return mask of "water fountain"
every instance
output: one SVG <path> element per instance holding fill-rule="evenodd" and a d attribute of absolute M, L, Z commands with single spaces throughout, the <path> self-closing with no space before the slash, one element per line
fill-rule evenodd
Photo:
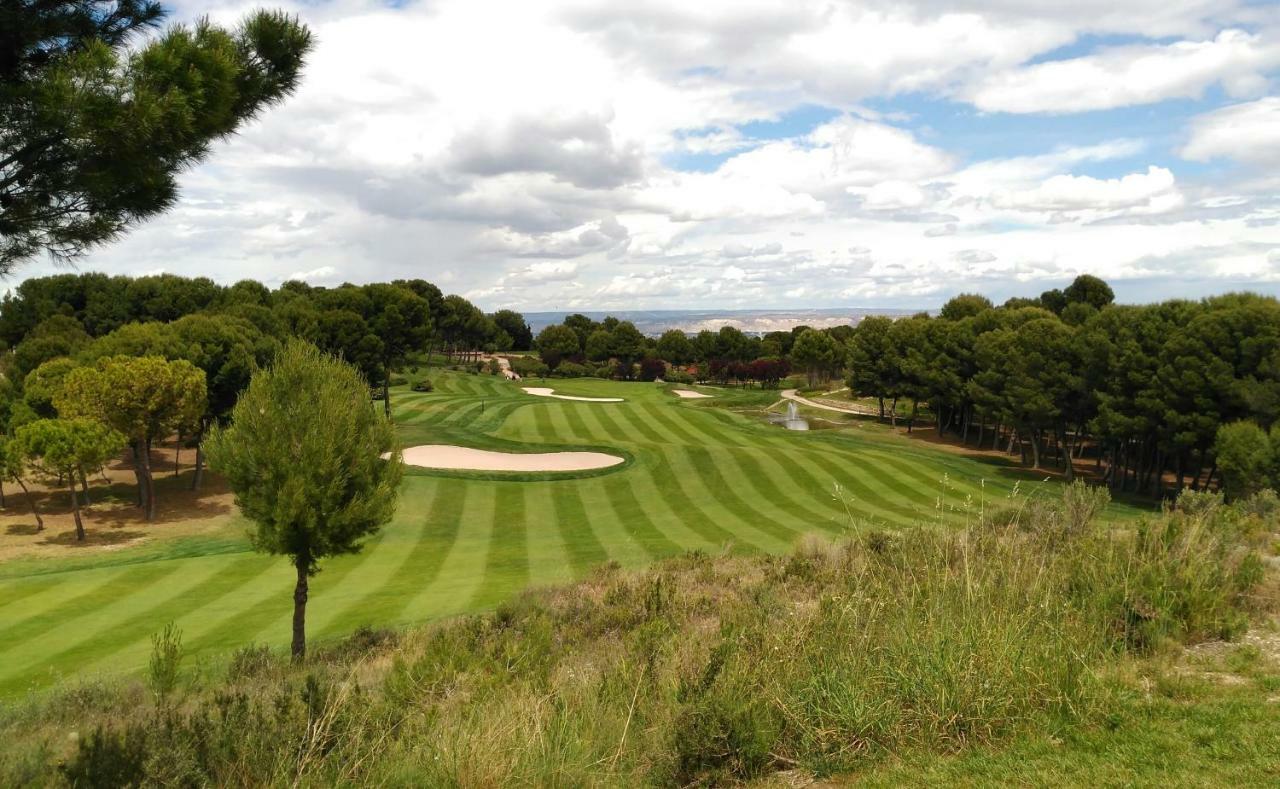
<path fill-rule="evenodd" d="M 809 424 L 807 420 L 799 416 L 797 404 L 793 401 L 788 402 L 786 419 L 782 422 L 787 430 L 798 430 L 805 431 L 809 429 Z"/>

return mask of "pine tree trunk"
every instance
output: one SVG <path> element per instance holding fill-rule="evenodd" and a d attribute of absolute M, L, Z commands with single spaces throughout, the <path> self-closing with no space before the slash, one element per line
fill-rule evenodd
<path fill-rule="evenodd" d="M 193 478 L 191 486 L 191 490 L 198 491 L 202 483 L 204 466 L 203 437 L 207 427 L 207 420 L 202 419 L 200 423 L 200 428 L 197 436 L 196 455 Z"/>
<path fill-rule="evenodd" d="M 137 506 L 141 507 L 145 507 L 146 500 L 145 495 L 145 481 L 142 470 L 142 460 L 138 449 L 139 443 L 135 442 L 131 447 L 137 490 Z"/>
<path fill-rule="evenodd" d="M 149 442 L 144 439 L 138 439 L 135 450 L 140 460 L 138 467 L 139 475 L 142 482 L 146 518 L 148 522 L 155 521 L 156 499 L 154 488 L 154 481 L 150 465 L 149 450 Z"/>
<path fill-rule="evenodd" d="M 37 508 L 33 497 L 21 477 L 18 477 L 16 480 L 20 486 L 28 503 L 32 513 L 37 522 L 37 532 L 44 531 L 44 526 L 43 519 Z"/>
<path fill-rule="evenodd" d="M 1041 459 L 1040 444 L 1040 434 L 1038 430 L 1033 430 L 1030 437 L 1033 461 L 1032 468 L 1036 469 L 1040 468 Z"/>
<path fill-rule="evenodd" d="M 301 662 L 305 657 L 306 646 L 305 627 L 305 611 L 308 598 L 308 589 L 309 557 L 304 552 L 295 558 L 296 578 L 296 583 L 294 595 L 294 609 L 292 623 L 292 635 L 291 654 L 293 662 Z"/>
<path fill-rule="evenodd" d="M 179 476 L 180 470 L 180 454 L 183 436 L 181 432 L 179 432 L 177 438 L 177 442 L 175 446 L 175 462 L 173 476 L 175 477 Z"/>
<path fill-rule="evenodd" d="M 74 475 L 68 475 L 68 491 L 72 505 L 77 541 L 81 542 L 85 541 L 86 537 L 81 516 L 80 508 L 75 483 Z"/>
<path fill-rule="evenodd" d="M 388 365 L 385 370 L 384 375 L 383 394 L 384 392 L 384 412 L 387 419 L 391 419 L 391 407 L 389 390 L 390 386 L 390 366 Z"/>
<path fill-rule="evenodd" d="M 918 401 L 913 398 L 911 415 L 908 420 L 907 433 L 909 434 L 912 432 L 916 415 L 918 405 Z"/>
<path fill-rule="evenodd" d="M 89 491 L 87 483 L 87 476 L 83 467 L 78 465 L 77 470 L 79 474 L 83 498 L 84 506 L 91 506 L 92 503 L 89 496 Z"/>
<path fill-rule="evenodd" d="M 1074 462 L 1068 436 L 1065 429 L 1060 433 L 1060 445 L 1065 449 L 1062 453 L 1065 469 L 1066 480 L 1070 482 L 1075 479 Z"/>

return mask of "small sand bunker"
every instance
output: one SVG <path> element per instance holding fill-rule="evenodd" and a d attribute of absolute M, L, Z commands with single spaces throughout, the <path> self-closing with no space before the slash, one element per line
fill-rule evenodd
<path fill-rule="evenodd" d="M 573 401 L 594 402 L 624 402 L 623 398 L 610 398 L 588 397 L 554 394 L 554 389 L 542 387 L 522 387 L 525 392 L 532 395 Z"/>
<path fill-rule="evenodd" d="M 460 470 L 528 472 L 589 470 L 609 467 L 623 463 L 625 458 L 598 452 L 572 451 L 544 453 L 511 453 L 492 451 L 449 445 L 422 445 L 403 449 L 403 459 L 406 464 L 426 468 Z"/>
<path fill-rule="evenodd" d="M 714 396 L 692 390 L 680 389 L 672 390 L 679 398 L 690 399 L 710 398 Z"/>

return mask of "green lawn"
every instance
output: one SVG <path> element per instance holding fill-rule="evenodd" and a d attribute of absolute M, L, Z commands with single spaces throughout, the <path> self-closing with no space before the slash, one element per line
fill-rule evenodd
<path fill-rule="evenodd" d="M 728 405 L 762 408 L 776 399 L 773 393 L 718 390 L 716 399 L 684 402 L 654 384 L 574 381 L 547 383 L 566 394 L 624 397 L 624 403 L 583 403 L 533 397 L 497 377 L 449 373 L 436 375 L 437 391 L 426 395 L 393 389 L 393 401 L 404 444 L 451 443 L 519 450 L 565 447 L 613 448 L 629 458 L 619 469 L 580 478 L 484 478 L 480 475 L 407 473 L 397 517 L 357 555 L 328 560 L 313 583 L 307 626 L 312 639 L 340 635 L 360 625 L 398 625 L 490 608 L 527 586 L 565 582 L 610 559 L 631 567 L 686 550 L 786 551 L 806 532 L 833 533 L 868 524 L 898 527 L 925 521 L 959 521 L 979 508 L 1001 502 L 1019 479 L 1024 491 L 1036 487 L 1035 477 L 1007 465 L 981 461 L 915 444 L 872 424 L 803 433 L 785 431 Z M 0 693 L 10 694 L 67 676 L 137 670 L 149 657 L 151 635 L 172 620 L 182 629 L 188 654 L 209 654 L 254 642 L 284 645 L 290 631 L 292 571 L 285 559 L 257 555 L 235 532 L 216 538 L 194 538 L 64 560 L 21 560 L 0 564 Z M 832 495 L 837 482 L 845 492 L 844 503 Z"/>

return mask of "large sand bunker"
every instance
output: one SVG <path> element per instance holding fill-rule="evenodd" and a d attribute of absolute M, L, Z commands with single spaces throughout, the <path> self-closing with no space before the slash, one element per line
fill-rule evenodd
<path fill-rule="evenodd" d="M 688 399 L 710 398 L 714 396 L 692 390 L 676 389 L 672 392 L 681 398 Z"/>
<path fill-rule="evenodd" d="M 532 395 L 573 401 L 594 402 L 624 402 L 623 398 L 610 398 L 588 397 L 554 394 L 554 389 L 542 387 L 522 387 L 525 392 Z"/>
<path fill-rule="evenodd" d="M 483 450 L 451 445 L 421 445 L 404 449 L 402 454 L 405 464 L 426 468 L 460 470 L 529 472 L 547 472 L 591 470 L 610 467 L 624 462 L 624 458 L 599 452 L 573 451 L 542 453 L 511 453 Z"/>

